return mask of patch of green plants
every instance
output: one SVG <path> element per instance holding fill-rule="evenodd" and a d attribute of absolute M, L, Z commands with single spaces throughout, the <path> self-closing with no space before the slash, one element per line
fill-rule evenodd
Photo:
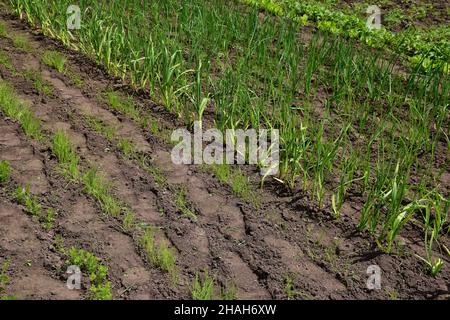
<path fill-rule="evenodd" d="M 30 188 L 28 184 L 26 187 L 17 187 L 17 188 L 14 195 L 16 200 L 21 204 L 25 206 L 25 211 L 34 217 L 39 217 L 41 216 L 42 208 L 38 198 L 34 196 L 30 193 Z"/>
<path fill-rule="evenodd" d="M 84 81 L 79 74 L 75 72 L 68 69 L 66 69 L 65 73 L 67 77 L 69 77 L 70 80 L 72 84 L 76 87 L 80 89 L 84 86 Z"/>
<path fill-rule="evenodd" d="M 39 120 L 35 118 L 32 112 L 23 103 L 17 96 L 14 90 L 11 86 L 1 79 L 0 80 L 0 111 L 4 113 L 6 116 L 11 118 L 15 120 L 20 124 L 26 135 L 30 136 L 32 138 L 38 140 L 42 140 L 43 136 L 41 129 L 41 124 Z"/>
<path fill-rule="evenodd" d="M 55 219 L 55 215 L 56 215 L 55 211 L 53 208 L 49 208 L 42 214 L 41 218 L 43 226 L 46 230 L 49 230 L 53 228 L 53 224 Z"/>
<path fill-rule="evenodd" d="M 293 278 L 289 275 L 287 275 L 284 280 L 285 287 L 284 288 L 284 292 L 286 296 L 289 300 L 292 299 L 294 299 L 297 295 L 297 293 L 295 289 L 295 286 Z"/>
<path fill-rule="evenodd" d="M 44 80 L 41 73 L 37 71 L 31 70 L 26 70 L 24 73 L 24 77 L 30 81 L 32 81 L 34 87 L 38 93 L 43 94 L 47 96 L 51 96 L 53 93 L 53 87 Z"/>
<path fill-rule="evenodd" d="M 105 178 L 101 176 L 95 168 L 91 168 L 83 175 L 82 180 L 84 187 L 85 191 L 95 199 L 99 204 L 105 214 L 114 217 L 118 217 L 122 210 L 122 206 L 119 200 L 118 200 L 110 193 L 111 185 L 107 182 Z"/>
<path fill-rule="evenodd" d="M 5 51 L 0 49 L 0 65 L 2 65 L 6 68 L 12 71 L 14 68 L 12 62 L 10 58 Z"/>
<path fill-rule="evenodd" d="M 224 164 L 218 165 L 203 166 L 204 170 L 213 172 L 219 181 L 222 183 L 230 186 L 232 191 L 238 196 L 244 200 L 256 206 L 259 206 L 260 202 L 256 193 L 252 189 L 248 177 L 243 174 L 239 169 L 234 170 L 231 166 Z"/>
<path fill-rule="evenodd" d="M 191 210 L 190 205 L 187 199 L 187 196 L 186 189 L 182 187 L 176 189 L 175 202 L 178 209 L 181 213 L 181 217 L 186 217 L 195 221 L 197 220 L 197 216 L 193 210 Z"/>
<path fill-rule="evenodd" d="M 174 281 L 176 281 L 177 276 L 176 257 L 175 250 L 169 247 L 166 241 L 162 240 L 157 245 L 155 237 L 156 230 L 152 227 L 150 227 L 145 229 L 144 233 L 141 237 L 140 244 L 146 255 L 149 262 L 156 267 L 164 271 L 169 273 Z"/>
<path fill-rule="evenodd" d="M 8 29 L 5 23 L 6 22 L 0 21 L 0 37 L 6 38 L 8 35 Z"/>
<path fill-rule="evenodd" d="M 57 51 L 45 51 L 42 55 L 41 59 L 42 63 L 56 70 L 61 73 L 64 73 L 66 69 L 66 65 L 67 59 L 64 55 Z"/>
<path fill-rule="evenodd" d="M 108 268 L 106 265 L 101 264 L 98 258 L 92 253 L 79 248 L 71 247 L 68 252 L 69 264 L 78 266 L 83 272 L 87 273 L 91 282 L 89 290 L 89 298 L 95 300 L 112 300 L 111 286 L 110 282 L 106 280 L 107 276 Z"/>
<path fill-rule="evenodd" d="M 79 166 L 79 159 L 76 153 L 66 132 L 62 130 L 58 130 L 53 136 L 52 145 L 52 152 L 57 158 L 64 172 L 72 179 L 76 180 L 80 177 Z"/>
<path fill-rule="evenodd" d="M 133 101 L 131 97 L 126 97 L 119 93 L 115 91 L 108 91 L 103 94 L 103 98 L 109 107 L 112 109 L 120 112 L 134 120 L 140 123 L 142 119 L 140 111 L 136 106 Z"/>
<path fill-rule="evenodd" d="M 198 272 L 197 274 L 196 272 L 193 284 L 191 290 L 191 296 L 193 300 L 211 300 L 213 299 L 214 289 L 214 280 L 210 275 L 209 277 L 208 271 L 206 271 L 202 274 L 201 278 Z"/>
<path fill-rule="evenodd" d="M 112 141 L 116 133 L 116 129 L 114 127 L 110 126 L 99 119 L 93 116 L 86 116 L 84 117 L 88 126 L 93 130 L 105 137 L 107 140 Z"/>
<path fill-rule="evenodd" d="M 32 51 L 32 48 L 30 44 L 28 39 L 23 35 L 20 35 L 16 34 L 11 37 L 13 43 L 16 48 L 24 52 L 28 52 Z"/>
<path fill-rule="evenodd" d="M 423 38 L 419 32 L 413 32 L 409 29 L 404 32 L 396 33 L 391 32 L 385 28 L 369 30 L 366 26 L 366 21 L 353 14 L 346 14 L 340 11 L 331 10 L 322 4 L 318 3 L 313 3 L 301 2 L 294 0 L 238 0 L 242 2 L 260 8 L 262 8 L 276 15 L 285 16 L 303 25 L 308 24 L 308 21 L 315 22 L 319 29 L 333 34 L 343 35 L 350 38 L 357 39 L 371 47 L 389 49 L 409 57 L 412 62 L 416 61 L 418 56 L 421 62 L 433 60 L 429 65 L 439 65 L 448 72 L 448 64 L 450 52 L 447 41 L 441 36 L 439 40 L 431 43 Z M 387 15 L 386 23 L 391 24 L 398 24 L 404 17 L 402 12 L 395 9 Z"/>
<path fill-rule="evenodd" d="M 211 300 L 215 299 L 222 300 L 236 300 L 236 289 L 234 285 L 223 287 L 219 290 L 215 280 L 209 273 L 208 270 L 204 270 L 201 274 L 197 271 L 195 274 L 194 280 L 191 287 L 191 298 L 194 300 Z"/>
<path fill-rule="evenodd" d="M 4 260 L 1 266 L 0 273 L 0 298 L 2 301 L 5 297 L 3 296 L 10 281 L 8 274 L 11 264 L 11 258 L 10 260 L 9 258 Z"/>
<path fill-rule="evenodd" d="M 130 139 L 126 138 L 121 138 L 118 143 L 117 145 L 118 149 L 122 152 L 125 157 L 129 159 L 132 159 L 136 157 L 136 148 L 132 141 Z"/>
<path fill-rule="evenodd" d="M 5 183 L 9 181 L 11 173 L 11 168 L 9 162 L 4 160 L 1 160 L 0 163 L 0 183 Z"/>

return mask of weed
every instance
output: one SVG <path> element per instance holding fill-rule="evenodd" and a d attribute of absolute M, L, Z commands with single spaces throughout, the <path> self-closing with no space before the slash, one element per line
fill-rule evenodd
<path fill-rule="evenodd" d="M 118 143 L 117 146 L 119 150 L 123 153 L 126 158 L 131 159 L 135 158 L 136 156 L 136 148 L 135 146 L 129 139 L 125 138 L 121 138 Z"/>
<path fill-rule="evenodd" d="M 227 301 L 236 300 L 237 298 L 237 290 L 234 284 L 229 286 L 226 286 L 221 288 L 221 290 L 219 300 L 223 300 Z"/>
<path fill-rule="evenodd" d="M 54 209 L 50 208 L 48 208 L 45 215 L 41 218 L 43 222 L 43 225 L 46 230 L 49 230 L 53 228 L 53 224 L 55 217 L 55 213 Z"/>
<path fill-rule="evenodd" d="M 287 275 L 284 280 L 285 285 L 284 290 L 284 292 L 288 299 L 294 299 L 296 296 L 295 286 L 293 278 L 291 276 Z"/>
<path fill-rule="evenodd" d="M 4 160 L 3 160 L 1 161 L 0 162 L 0 183 L 5 183 L 9 181 L 11 172 L 11 168 L 9 162 Z"/>
<path fill-rule="evenodd" d="M 64 243 L 64 239 L 60 234 L 56 234 L 54 238 L 54 246 L 57 252 L 62 253 L 60 254 L 66 255 L 66 249 Z"/>
<path fill-rule="evenodd" d="M 116 217 L 120 214 L 122 207 L 119 201 L 115 197 L 110 194 L 110 186 L 103 177 L 99 175 L 97 169 L 89 169 L 84 175 L 82 180 L 86 191 L 89 195 L 93 196 L 99 203 L 101 207 L 105 214 L 110 215 Z"/>
<path fill-rule="evenodd" d="M 0 23 L 0 37 L 6 38 L 8 35 L 8 30 L 6 25 L 2 20 Z"/>
<path fill-rule="evenodd" d="M 65 73 L 70 79 L 73 85 L 76 87 L 81 89 L 84 85 L 84 81 L 83 80 L 80 76 L 80 75 L 75 72 L 74 72 L 70 70 L 66 70 Z"/>
<path fill-rule="evenodd" d="M 45 51 L 42 56 L 41 59 L 42 63 L 43 63 L 48 66 L 53 68 L 58 71 L 58 72 L 63 73 L 65 72 L 67 59 L 64 55 L 56 51 Z"/>
<path fill-rule="evenodd" d="M 26 52 L 30 52 L 32 49 L 32 48 L 28 40 L 25 36 L 21 35 L 13 35 L 12 38 L 13 43 L 15 47 L 22 51 Z"/>
<path fill-rule="evenodd" d="M 32 216 L 39 217 L 41 213 L 42 209 L 42 207 L 39 201 L 36 197 L 31 195 L 29 186 L 28 184 L 25 188 L 23 187 L 18 187 L 15 191 L 15 199 L 21 204 L 25 206 L 26 210 L 26 212 L 32 215 Z"/>
<path fill-rule="evenodd" d="M 89 290 L 90 293 L 89 298 L 97 300 L 111 300 L 112 296 L 110 284 L 106 279 L 108 270 L 107 266 L 100 264 L 100 260 L 91 253 L 83 249 L 79 249 L 72 247 L 68 252 L 69 262 L 71 265 L 75 265 L 77 266 L 89 275 L 91 283 Z"/>
<path fill-rule="evenodd" d="M 186 189 L 184 188 L 178 188 L 176 192 L 176 197 L 175 202 L 178 209 L 181 213 L 182 217 L 186 217 L 191 219 L 196 222 L 197 218 L 197 217 L 195 213 L 190 209 L 190 205 L 188 203 Z"/>
<path fill-rule="evenodd" d="M 24 72 L 24 77 L 29 80 L 33 82 L 34 87 L 38 93 L 43 94 L 47 96 L 51 96 L 53 93 L 53 89 L 51 85 L 50 85 L 43 79 L 42 74 L 37 71 L 32 70 L 28 70 Z"/>
<path fill-rule="evenodd" d="M 90 286 L 89 291 L 89 295 L 88 297 L 92 300 L 111 300 L 113 299 L 111 290 L 111 286 L 110 282 L 106 282 L 105 284 L 97 284 L 99 285 L 94 284 Z"/>
<path fill-rule="evenodd" d="M 125 215 L 122 222 L 122 227 L 124 231 L 129 232 L 133 230 L 135 226 L 135 220 L 136 220 L 135 216 L 133 212 L 127 208 L 126 210 L 125 208 Z"/>
<path fill-rule="evenodd" d="M 2 65 L 9 70 L 13 71 L 14 69 L 12 62 L 9 56 L 2 50 L 0 50 L 0 65 Z"/>
<path fill-rule="evenodd" d="M 43 136 L 41 130 L 41 124 L 39 120 L 35 118 L 31 111 L 18 99 L 12 87 L 5 82 L 0 79 L 0 110 L 7 116 L 19 122 L 22 128 L 27 135 L 37 140 L 41 140 Z"/>
<path fill-rule="evenodd" d="M 52 151 L 57 158 L 60 164 L 64 170 L 64 172 L 68 174 L 70 178 L 75 179 L 75 180 L 79 178 L 79 171 L 78 167 L 79 159 L 72 145 L 68 135 L 62 130 L 58 130 L 53 136 L 52 147 Z"/>
<path fill-rule="evenodd" d="M 177 277 L 176 262 L 176 256 L 174 250 L 168 247 L 167 243 L 163 240 L 158 244 L 156 244 L 155 237 L 155 229 L 150 227 L 146 229 L 140 240 L 141 247 L 142 247 L 146 254 L 149 262 L 153 265 L 170 274 L 175 282 Z"/>
<path fill-rule="evenodd" d="M 128 116 L 132 119 L 139 122 L 141 119 L 141 115 L 139 109 L 135 105 L 131 97 L 125 97 L 118 93 L 114 91 L 108 91 L 103 95 L 106 102 L 111 109 L 118 111 Z"/>
<path fill-rule="evenodd" d="M 214 284 L 214 280 L 209 275 L 207 270 L 205 270 L 202 275 L 201 280 L 198 273 L 195 274 L 195 278 L 191 289 L 191 296 L 193 300 L 212 300 L 213 298 Z"/>
<path fill-rule="evenodd" d="M 95 117 L 91 116 L 85 116 L 85 119 L 89 127 L 93 130 L 104 136 L 108 141 L 112 141 L 115 135 L 116 131 L 116 129 L 106 124 L 101 120 Z"/>
<path fill-rule="evenodd" d="M 0 271 L 0 297 L 2 297 L 2 295 L 6 290 L 6 288 L 10 281 L 10 279 L 8 275 L 8 272 L 10 268 L 11 264 L 11 258 L 10 260 L 9 258 L 3 261 Z"/>

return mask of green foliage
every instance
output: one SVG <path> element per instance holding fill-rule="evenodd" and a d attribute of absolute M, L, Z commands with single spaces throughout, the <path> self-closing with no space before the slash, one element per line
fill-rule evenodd
<path fill-rule="evenodd" d="M 82 271 L 87 273 L 91 282 L 91 285 L 89 289 L 89 298 L 96 300 L 111 300 L 112 298 L 111 287 L 110 282 L 106 280 L 108 270 L 107 266 L 101 264 L 98 258 L 91 253 L 82 249 L 72 247 L 68 252 L 69 264 L 78 266 Z"/>
<path fill-rule="evenodd" d="M 43 79 L 42 74 L 37 71 L 32 70 L 28 70 L 24 72 L 24 77 L 29 80 L 33 82 L 34 87 L 38 93 L 50 96 L 53 94 L 53 87 L 50 85 Z"/>
<path fill-rule="evenodd" d="M 153 265 L 170 274 L 175 281 L 177 277 L 176 258 L 174 249 L 168 247 L 167 241 L 162 240 L 158 243 L 156 243 L 155 236 L 156 229 L 152 228 L 146 228 L 140 240 L 140 244 L 147 256 L 148 261 Z"/>
<path fill-rule="evenodd" d="M 57 158 L 64 171 L 70 178 L 75 179 L 79 179 L 79 169 L 78 167 L 79 163 L 79 159 L 71 143 L 69 136 L 63 130 L 59 130 L 53 135 L 52 148 L 52 152 Z"/>
<path fill-rule="evenodd" d="M 10 279 L 8 275 L 8 272 L 10 268 L 11 264 L 11 258 L 10 260 L 9 258 L 4 260 L 1 266 L 0 273 L 0 298 L 3 299 L 4 299 L 3 295 L 6 290 L 6 288 L 10 281 Z"/>
<path fill-rule="evenodd" d="M 66 69 L 66 65 L 67 59 L 64 55 L 56 51 L 45 51 L 43 54 L 41 59 L 44 64 L 55 69 L 56 70 L 61 73 L 64 73 Z"/>
<path fill-rule="evenodd" d="M 0 163 L 0 183 L 5 183 L 9 181 L 11 173 L 11 168 L 9 162 L 4 160 L 1 160 Z"/>
<path fill-rule="evenodd" d="M 105 214 L 115 217 L 119 215 L 122 209 L 122 206 L 119 200 L 116 199 L 110 192 L 110 186 L 108 182 L 100 175 L 96 169 L 90 169 L 83 175 L 83 179 L 82 179 L 86 192 L 97 200 L 102 209 Z"/>
<path fill-rule="evenodd" d="M 7 83 L 0 79 L 0 111 L 4 113 L 6 116 L 11 118 L 19 122 L 22 128 L 27 135 L 35 139 L 40 140 L 43 136 L 41 130 L 41 123 L 23 103 L 17 96 L 13 88 Z"/>
<path fill-rule="evenodd" d="M 185 188 L 179 188 L 176 192 L 176 197 L 175 202 L 177 207 L 180 211 L 181 212 L 183 217 L 186 217 L 191 219 L 196 222 L 197 218 L 197 217 L 194 211 L 192 210 L 191 209 L 187 199 L 187 193 Z"/>
<path fill-rule="evenodd" d="M 0 49 L 0 65 L 2 65 L 6 68 L 10 70 L 14 70 L 14 68 L 12 62 L 10 58 L 5 51 L 4 51 Z"/>
<path fill-rule="evenodd" d="M 16 48 L 22 51 L 26 52 L 30 52 L 32 49 L 32 48 L 28 40 L 25 36 L 21 35 L 13 35 L 12 38 L 13 43 Z"/>
<path fill-rule="evenodd" d="M 213 298 L 214 284 L 214 280 L 209 275 L 207 270 L 203 274 L 201 280 L 198 273 L 195 274 L 195 278 L 191 290 L 191 296 L 193 300 L 212 300 Z"/>
<path fill-rule="evenodd" d="M 85 116 L 85 119 L 87 123 L 90 128 L 104 136 L 107 140 L 111 141 L 114 137 L 116 132 L 116 129 L 106 124 L 101 120 L 95 117 L 91 116 Z"/>
<path fill-rule="evenodd" d="M 0 21 L 0 37 L 6 38 L 8 35 L 8 29 L 5 23 L 6 22 Z"/>
<path fill-rule="evenodd" d="M 32 195 L 31 196 L 29 185 L 25 186 L 27 187 L 18 187 L 15 191 L 15 199 L 21 204 L 25 206 L 26 212 L 32 215 L 33 216 L 38 217 L 40 216 L 42 211 L 42 207 L 40 203 L 38 198 Z"/>

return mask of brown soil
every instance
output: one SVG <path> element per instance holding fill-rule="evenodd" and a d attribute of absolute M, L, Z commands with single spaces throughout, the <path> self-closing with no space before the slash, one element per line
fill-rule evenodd
<path fill-rule="evenodd" d="M 442 256 L 446 261 L 443 271 L 435 278 L 426 275 L 422 264 L 413 254 L 424 254 L 417 231 L 406 229 L 403 235 L 405 246 L 398 254 L 386 255 L 373 246 L 370 237 L 355 232 L 355 217 L 360 207 L 360 203 L 350 203 L 344 211 L 341 222 L 331 219 L 328 210 L 315 208 L 306 195 L 280 195 L 278 186 L 274 184 L 259 192 L 260 206 L 249 204 L 233 194 L 230 188 L 219 183 L 215 177 L 196 166 L 175 166 L 170 159 L 170 144 L 159 136 L 155 136 L 125 116 L 109 110 L 97 97 L 100 92 L 112 88 L 127 93 L 132 93 L 128 87 L 113 79 L 86 57 L 63 48 L 59 44 L 40 35 L 3 13 L 1 17 L 13 31 L 27 36 L 34 50 L 31 54 L 18 51 L 8 39 L 0 38 L 0 47 L 11 57 L 18 75 L 0 65 L 0 75 L 14 86 L 19 95 L 40 119 L 47 133 L 52 133 L 61 128 L 68 133 L 81 158 L 83 167 L 96 166 L 114 185 L 114 194 L 133 209 L 139 219 L 163 230 L 160 238 L 164 238 L 176 249 L 179 274 L 179 284 L 174 284 L 168 275 L 150 265 L 140 251 L 132 234 L 124 232 L 116 220 L 103 216 L 97 204 L 83 192 L 82 187 L 63 178 L 48 147 L 27 139 L 17 124 L 3 117 L 0 121 L 0 160 L 9 160 L 13 168 L 13 181 L 0 192 L 0 262 L 9 257 L 13 261 L 9 273 L 12 282 L 7 286 L 8 294 L 29 299 L 81 299 L 86 293 L 65 289 L 65 257 L 55 249 L 55 235 L 62 236 L 66 247 L 74 246 L 91 251 L 109 266 L 108 279 L 112 282 L 114 299 L 178 299 L 190 297 L 190 289 L 196 272 L 208 269 L 221 285 L 235 285 L 238 299 L 286 299 L 286 277 L 292 278 L 297 299 L 386 299 L 395 295 L 403 299 L 435 299 L 448 297 L 450 287 L 449 258 Z M 116 129 L 121 137 L 131 139 L 141 153 L 147 155 L 153 165 L 161 169 L 168 185 L 162 185 L 135 162 L 127 159 L 107 140 L 90 129 L 82 116 L 95 116 Z M 39 196 L 44 203 L 58 212 L 54 228 L 48 233 L 17 204 L 8 190 L 27 183 L 31 184 L 31 192 Z M 70 78 L 40 63 L 39 54 L 45 50 L 59 50 L 67 55 L 69 69 L 85 81 L 81 89 L 74 86 Z M 153 103 L 144 93 L 133 94 L 136 102 L 157 120 L 161 131 L 173 129 L 179 126 L 178 120 Z M 31 82 L 19 75 L 26 69 L 35 69 L 53 87 L 54 95 L 44 96 L 35 91 Z M 185 188 L 189 202 L 198 217 L 195 221 L 183 216 L 175 204 L 174 190 Z M 382 290 L 372 292 L 366 288 L 367 266 L 378 264 L 382 271 Z"/>

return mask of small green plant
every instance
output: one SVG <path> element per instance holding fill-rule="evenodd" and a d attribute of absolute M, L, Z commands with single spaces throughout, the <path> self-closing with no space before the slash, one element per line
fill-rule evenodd
<path fill-rule="evenodd" d="M 38 93 L 43 94 L 47 96 L 51 96 L 53 92 L 53 89 L 51 85 L 50 85 L 43 79 L 42 74 L 37 71 L 32 70 L 28 70 L 24 72 L 24 77 L 28 80 L 33 82 L 34 87 Z"/>
<path fill-rule="evenodd" d="M 296 297 L 297 293 L 295 289 L 295 286 L 293 278 L 291 276 L 287 275 L 284 280 L 285 285 L 284 289 L 284 293 L 285 293 L 288 299 L 293 299 Z"/>
<path fill-rule="evenodd" d="M 16 48 L 22 51 L 26 52 L 30 52 L 32 49 L 32 48 L 28 40 L 25 36 L 21 35 L 13 35 L 12 38 L 13 43 Z"/>
<path fill-rule="evenodd" d="M 122 225 L 122 227 L 125 232 L 129 232 L 132 231 L 135 225 L 135 221 L 136 219 L 134 214 L 130 209 L 126 208 L 125 210 L 125 214 L 123 218 Z"/>
<path fill-rule="evenodd" d="M 78 167 L 79 159 L 75 151 L 67 134 L 62 130 L 58 130 L 55 134 L 53 138 L 52 145 L 52 150 L 54 154 L 57 158 L 65 173 L 69 174 L 69 177 L 76 180 L 79 176 L 79 171 Z"/>
<path fill-rule="evenodd" d="M 91 253 L 83 249 L 79 249 L 72 247 L 68 252 L 69 264 L 78 266 L 82 270 L 88 274 L 91 282 L 91 285 L 89 289 L 89 298 L 96 300 L 111 300 L 112 296 L 110 282 L 106 280 L 108 270 L 107 266 L 101 264 L 98 258 Z"/>
<path fill-rule="evenodd" d="M 203 273 L 202 277 L 200 279 L 199 273 L 196 273 L 195 276 L 193 284 L 191 290 L 191 296 L 193 300 L 212 300 L 213 298 L 214 285 L 214 281 L 212 277 L 210 277 L 207 270 L 206 269 Z"/>
<path fill-rule="evenodd" d="M 104 178 L 98 174 L 98 171 L 93 168 L 87 171 L 84 175 L 82 180 L 86 191 L 89 195 L 93 196 L 99 203 L 104 213 L 111 216 L 116 217 L 120 214 L 122 207 L 119 201 L 114 196 L 110 194 L 110 186 Z"/>
<path fill-rule="evenodd" d="M 85 116 L 86 121 L 89 127 L 93 130 L 104 136 L 107 140 L 111 141 L 113 139 L 116 132 L 115 128 L 110 126 L 106 124 L 101 120 L 95 117 L 91 116 Z"/>
<path fill-rule="evenodd" d="M 186 189 L 181 187 L 177 189 L 175 202 L 178 209 L 181 213 L 182 217 L 186 217 L 191 219 L 196 222 L 197 218 L 197 217 L 195 213 L 191 210 L 189 205 L 188 203 Z"/>
<path fill-rule="evenodd" d="M 112 300 L 113 298 L 111 290 L 111 286 L 110 282 L 106 282 L 105 284 L 100 284 L 96 285 L 96 284 L 91 285 L 89 289 L 89 293 L 90 293 L 88 297 L 92 300 Z"/>
<path fill-rule="evenodd" d="M 0 37 L 6 38 L 8 36 L 8 32 L 6 24 L 2 21 L 0 21 Z"/>
<path fill-rule="evenodd" d="M 6 291 L 6 286 L 9 284 L 10 280 L 9 275 L 8 277 L 8 272 L 10 268 L 11 262 L 11 258 L 10 260 L 9 258 L 3 261 L 0 271 L 0 297 L 4 298 L 2 296 L 5 291 Z"/>
<path fill-rule="evenodd" d="M 231 301 L 232 300 L 236 300 L 237 296 L 237 290 L 234 284 L 230 284 L 232 285 L 226 285 L 226 286 L 221 288 L 220 299 L 221 300 Z"/>
<path fill-rule="evenodd" d="M 35 118 L 31 111 L 20 101 L 15 92 L 13 88 L 7 83 L 0 79 L 0 110 L 7 116 L 19 122 L 26 135 L 27 135 L 37 140 L 41 140 L 43 136 L 41 130 L 41 124 L 39 120 Z"/>
<path fill-rule="evenodd" d="M 1 161 L 0 162 L 0 183 L 5 183 L 9 181 L 11 172 L 11 168 L 9 162 L 4 160 L 3 160 Z"/>
<path fill-rule="evenodd" d="M 9 56 L 4 51 L 0 49 L 0 65 L 2 65 L 9 70 L 14 70 L 14 68 L 11 60 Z"/>
<path fill-rule="evenodd" d="M 56 70 L 61 73 L 64 73 L 65 71 L 67 59 L 64 55 L 56 51 L 45 51 L 43 54 L 41 59 L 44 64 L 55 69 Z"/>
<path fill-rule="evenodd" d="M 26 210 L 26 212 L 32 215 L 33 216 L 39 217 L 41 213 L 42 209 L 42 207 L 37 198 L 31 195 L 29 185 L 25 186 L 27 187 L 20 187 L 19 185 L 15 191 L 15 197 L 17 201 L 21 204 L 25 206 Z"/>
<path fill-rule="evenodd" d="M 135 121 L 139 122 L 142 120 L 140 111 L 134 103 L 131 97 L 125 97 L 121 94 L 117 92 L 113 91 L 108 91 L 103 94 L 103 97 L 109 107 L 114 110 L 118 111 L 129 117 Z"/>
<path fill-rule="evenodd" d="M 49 230 L 53 228 L 53 224 L 55 217 L 55 213 L 54 209 L 50 208 L 48 208 L 44 215 L 43 215 L 41 219 L 44 227 L 47 230 Z"/>
<path fill-rule="evenodd" d="M 177 277 L 176 262 L 176 256 L 174 250 L 168 247 L 167 242 L 162 239 L 159 244 L 156 243 L 155 236 L 155 228 L 149 227 L 144 232 L 140 240 L 140 244 L 147 256 L 148 261 L 153 265 L 170 274 L 175 282 Z"/>
<path fill-rule="evenodd" d="M 123 153 L 126 158 L 131 159 L 136 157 L 136 148 L 135 146 L 129 139 L 125 138 L 121 138 L 118 143 L 117 146 L 119 150 Z"/>

